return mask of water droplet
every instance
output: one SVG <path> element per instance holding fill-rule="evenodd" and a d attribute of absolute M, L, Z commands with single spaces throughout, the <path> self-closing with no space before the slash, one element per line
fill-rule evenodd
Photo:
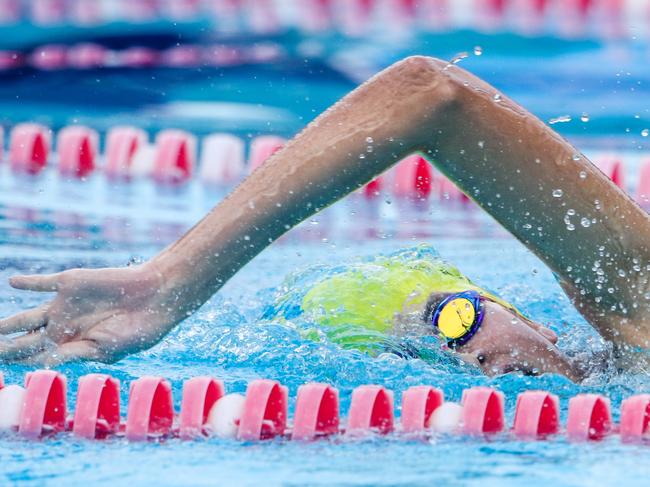
<path fill-rule="evenodd" d="M 563 190 L 561 189 L 556 189 L 552 191 L 552 196 L 556 198 L 561 198 L 563 195 Z"/>
<path fill-rule="evenodd" d="M 585 123 L 588 122 L 589 122 L 590 118 L 588 114 L 585 112 L 583 112 L 580 117 L 580 120 Z"/>
<path fill-rule="evenodd" d="M 581 155 L 579 153 L 575 153 L 574 155 L 573 153 L 572 159 L 575 161 L 579 161 L 581 159 Z"/>
<path fill-rule="evenodd" d="M 558 123 L 566 123 L 571 121 L 572 119 L 570 115 L 564 115 L 549 119 L 549 124 L 552 125 Z"/>
<path fill-rule="evenodd" d="M 572 224 L 570 223 L 566 225 L 566 227 L 568 231 L 572 231 L 575 230 L 575 226 Z"/>
<path fill-rule="evenodd" d="M 590 226 L 591 225 L 591 221 L 588 218 L 584 217 L 580 220 L 581 227 L 582 226 L 586 228 Z"/>
<path fill-rule="evenodd" d="M 475 56 L 481 56 L 483 52 L 483 48 L 480 46 L 475 46 L 473 51 Z"/>
<path fill-rule="evenodd" d="M 573 209 L 568 209 L 566 213 L 568 215 L 572 216 L 576 214 L 576 211 Z"/>
<path fill-rule="evenodd" d="M 453 64 L 457 64 L 458 63 L 469 56 L 467 52 L 461 52 L 452 58 L 450 62 Z"/>
<path fill-rule="evenodd" d="M 374 139 L 370 136 L 366 138 L 366 141 L 369 145 L 370 144 L 374 143 Z"/>
<path fill-rule="evenodd" d="M 641 132 L 641 136 L 643 137 L 647 137 L 650 133 L 650 130 L 648 129 L 643 129 Z"/>
<path fill-rule="evenodd" d="M 580 171 L 579 175 L 580 179 L 586 179 L 587 175 L 588 174 L 584 171 Z"/>
<path fill-rule="evenodd" d="M 501 95 L 497 93 L 497 94 L 494 95 L 493 100 L 498 103 L 499 102 L 500 102 L 502 98 L 501 99 Z"/>

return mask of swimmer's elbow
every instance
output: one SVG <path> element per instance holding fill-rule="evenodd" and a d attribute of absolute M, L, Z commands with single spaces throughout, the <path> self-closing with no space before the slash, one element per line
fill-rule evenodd
<path fill-rule="evenodd" d="M 385 74 L 392 78 L 402 86 L 407 87 L 409 91 L 421 92 L 427 95 L 426 99 L 428 103 L 450 105 L 458 101 L 461 95 L 462 87 L 457 78 L 448 71 L 450 63 L 433 57 L 414 55 L 405 58 L 391 66 Z"/>

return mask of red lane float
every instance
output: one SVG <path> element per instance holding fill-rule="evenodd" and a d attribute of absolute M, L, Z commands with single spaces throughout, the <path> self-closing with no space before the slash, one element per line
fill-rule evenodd
<path fill-rule="evenodd" d="M 41 125 L 32 123 L 25 123 L 14 126 L 10 135 L 10 141 L 9 158 L 11 167 L 14 171 L 32 174 L 37 174 L 46 166 L 49 155 L 51 142 L 51 137 L 49 129 Z"/>
<path fill-rule="evenodd" d="M 83 376 L 79 380 L 72 432 L 77 436 L 88 439 L 101 438 L 118 432 L 120 425 L 120 386 L 118 380 L 104 374 L 91 374 Z"/>
<path fill-rule="evenodd" d="M 215 402 L 224 396 L 224 387 L 223 382 L 210 377 L 205 376 L 203 377 L 196 377 L 184 382 L 180 416 L 179 417 L 179 436 L 183 439 L 191 439 L 203 435 L 203 429 L 210 411 Z"/>
<path fill-rule="evenodd" d="M 427 198 L 431 193 L 434 180 L 433 170 L 431 164 L 420 155 L 415 154 L 407 157 L 398 163 L 394 170 L 393 193 L 399 197 L 415 197 L 421 199 Z"/>
<path fill-rule="evenodd" d="M 142 441 L 151 436 L 163 436 L 170 433 L 173 422 L 174 415 L 171 385 L 167 380 L 159 377 L 145 376 L 131 383 L 128 405 L 125 435 L 127 439 L 134 441 Z"/>
<path fill-rule="evenodd" d="M 98 149 L 98 136 L 96 131 L 87 127 L 81 126 L 68 126 L 59 131 L 57 138 L 57 148 L 59 159 L 59 170 L 63 175 L 83 178 L 91 174 L 95 168 Z"/>
<path fill-rule="evenodd" d="M 200 174 L 200 179 L 207 184 L 231 184 L 238 180 L 244 173 L 245 169 L 245 163 L 244 154 L 245 150 L 244 143 L 240 138 L 229 134 L 211 134 L 203 140 L 201 155 Z"/>
<path fill-rule="evenodd" d="M 364 385 L 354 389 L 352 394 L 351 403 L 348 415 L 348 422 L 346 435 L 353 436 L 361 436 L 373 431 L 383 434 L 387 434 L 393 431 L 394 427 L 394 417 L 393 396 L 393 392 L 377 385 Z"/>
<path fill-rule="evenodd" d="M 596 394 L 580 394 L 570 399 L 567 423 L 567 435 L 571 441 L 599 440 L 612 432 L 612 422 L 609 399 Z"/>
<path fill-rule="evenodd" d="M 20 434 L 29 438 L 37 438 L 46 433 L 55 433 L 64 430 L 66 425 L 66 380 L 64 376 L 54 371 L 48 370 L 39 370 L 27 374 L 25 378 L 25 396 L 18 429 Z"/>
<path fill-rule="evenodd" d="M 379 196 L 384 183 L 384 179 L 381 175 L 367 184 L 363 189 L 363 194 L 369 198 L 373 198 Z"/>
<path fill-rule="evenodd" d="M 405 433 L 418 433 L 426 430 L 428 421 L 432 414 L 444 401 L 444 397 L 443 392 L 438 389 L 428 386 L 414 386 L 405 391 L 402 397 L 402 407 L 401 422 L 402 428 Z"/>
<path fill-rule="evenodd" d="M 513 429 L 516 436 L 533 439 L 559 433 L 559 398 L 556 396 L 545 391 L 527 391 L 518 395 Z"/>
<path fill-rule="evenodd" d="M 462 400 L 463 407 L 462 424 L 462 430 L 465 434 L 473 436 L 488 434 L 494 434 L 503 431 L 505 423 L 504 412 L 504 400 L 503 393 L 487 387 L 474 387 L 463 391 Z"/>
<path fill-rule="evenodd" d="M 250 149 L 249 162 L 249 174 L 260 166 L 276 152 L 282 148 L 286 142 L 286 139 L 275 136 L 259 136 L 252 141 Z"/>
<path fill-rule="evenodd" d="M 260 379 L 249 383 L 246 393 L 244 408 L 238 430 L 238 439 L 246 441 L 265 439 L 284 434 L 288 415 L 288 390 L 276 381 Z"/>
<path fill-rule="evenodd" d="M 320 436 L 325 436 L 339 433 L 339 399 L 338 390 L 326 384 L 311 383 L 301 386 L 298 390 L 292 435 L 293 440 L 310 440 Z"/>
<path fill-rule="evenodd" d="M 171 129 L 161 131 L 156 138 L 156 151 L 154 160 L 153 175 L 154 179 L 159 182 L 172 184 L 185 182 L 192 176 L 196 159 L 196 138 L 192 135 L 186 132 L 179 130 Z"/>
<path fill-rule="evenodd" d="M 621 406 L 620 427 L 619 431 L 622 442 L 640 442 L 650 438 L 650 394 L 642 394 L 628 398 L 623 401 Z"/>
<path fill-rule="evenodd" d="M 147 143 L 147 135 L 144 131 L 134 127 L 123 126 L 119 126 L 111 129 L 108 133 L 106 141 L 105 166 L 105 172 L 110 178 L 117 179 L 128 179 L 133 176 L 133 163 L 136 152 Z"/>

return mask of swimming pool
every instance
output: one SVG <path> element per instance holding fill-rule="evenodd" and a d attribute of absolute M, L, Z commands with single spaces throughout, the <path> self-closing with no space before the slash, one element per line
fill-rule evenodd
<path fill-rule="evenodd" d="M 340 389 L 343 411 L 347 410 L 353 387 L 378 382 L 399 394 L 414 384 L 439 386 L 450 400 L 459 400 L 463 388 L 486 383 L 505 392 L 508 424 L 512 423 L 516 394 L 527 389 L 547 389 L 560 396 L 564 423 L 569 398 L 580 392 L 597 392 L 611 397 L 615 415 L 623 398 L 650 390 L 649 374 L 601 372 L 579 385 L 557 376 L 527 377 L 508 375 L 491 379 L 442 357 L 435 365 L 388 355 L 375 358 L 302 338 L 297 323 L 260 323 L 260 317 L 289 273 L 303 273 L 313 266 L 332 266 L 427 243 L 479 284 L 494 290 L 533 317 L 559 332 L 563 348 L 574 353 L 607 351 L 607 347 L 573 309 L 546 267 L 476 208 L 433 199 L 422 205 L 385 195 L 369 201 L 355 194 L 301 225 L 264 252 L 158 346 L 112 365 L 76 364 L 60 367 L 74 390 L 76 379 L 90 372 L 106 372 L 122 380 L 122 403 L 126 403 L 127 383 L 145 374 L 170 378 L 178 411 L 182 381 L 197 375 L 212 375 L 224 380 L 229 391 L 243 392 L 248 381 L 260 377 L 276 379 L 288 386 L 293 399 L 298 386 L 309 381 L 329 382 Z M 458 438 L 408 442 L 393 436 L 357 441 L 335 439 L 303 444 L 278 439 L 254 445 L 220 440 L 131 443 L 118 439 L 86 443 L 65 434 L 35 443 L 12 436 L 0 438 L 2 484 L 59 485 L 81 483 L 151 485 L 211 485 L 221 482 L 243 485 L 422 485 L 436 482 L 446 485 L 610 485 L 616 482 L 644 486 L 650 473 L 648 447 L 623 445 L 615 438 L 575 445 L 560 437 L 548 441 L 520 442 L 506 434 L 487 440 Z M 154 131 L 177 124 L 198 134 L 227 129 L 244 137 L 271 132 L 290 135 L 355 83 L 323 61 L 317 71 L 289 56 L 280 66 L 249 66 L 201 72 L 157 68 L 130 73 L 118 71 L 88 73 L 84 79 L 133 89 L 120 105 L 93 102 L 114 93 L 109 87 L 101 94 L 84 82 L 79 93 L 62 91 L 59 101 L 48 100 L 36 87 L 49 80 L 52 92 L 75 76 L 65 70 L 15 78 L 3 91 L 0 105 L 8 123 L 36 119 L 57 127 L 77 120 L 102 130 L 125 119 Z M 116 266 L 147 257 L 177 238 L 225 194 L 194 181 L 180 188 L 161 188 L 146 180 L 120 185 L 97 175 L 85 181 L 65 181 L 53 169 L 35 178 L 13 175 L 5 163 L 0 168 L 0 298 L 4 315 L 35 305 L 39 297 L 10 290 L 5 279 L 17 272 L 53 272 L 76 266 Z M 642 47 L 633 43 L 613 47 L 590 41 L 536 45 L 523 38 L 459 34 L 442 38 L 445 46 L 434 46 L 435 36 L 385 54 L 378 65 L 412 51 L 447 56 L 482 45 L 483 54 L 460 61 L 547 120 L 570 114 L 573 120 L 554 124 L 583 148 L 634 152 L 625 164 L 632 187 L 640 155 L 647 147 L 641 131 L 650 124 L 643 102 L 649 74 Z M 242 122 L 235 111 L 219 110 L 220 119 L 206 115 L 204 101 L 216 98 L 221 102 L 250 104 L 254 116 Z M 20 383 L 30 367 L 2 366 L 6 383 Z M 263 122 L 270 109 L 284 109 L 270 127 Z M 33 100 L 19 106 L 10 98 L 22 86 L 21 99 Z M 529 46 L 509 55 L 508 43 Z"/>

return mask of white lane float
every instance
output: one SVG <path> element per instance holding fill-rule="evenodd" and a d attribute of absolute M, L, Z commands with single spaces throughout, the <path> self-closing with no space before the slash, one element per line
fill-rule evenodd
<path fill-rule="evenodd" d="M 199 177 L 202 182 L 211 185 L 232 184 L 241 178 L 245 171 L 245 160 L 244 156 L 245 150 L 244 142 L 239 138 L 233 135 L 223 133 L 209 134 L 203 139 Z"/>
<path fill-rule="evenodd" d="M 457 403 L 451 402 L 445 402 L 440 405 L 431 415 L 427 423 L 427 428 L 433 432 L 441 434 L 455 434 L 460 432 L 462 426 L 463 406 Z"/>
<path fill-rule="evenodd" d="M 25 396 L 25 389 L 18 385 L 12 384 L 0 389 L 0 430 L 6 431 L 9 430 L 13 431 L 17 429 L 20 423 L 20 417 Z"/>
<path fill-rule="evenodd" d="M 224 396 L 217 400 L 210 410 L 207 420 L 206 425 L 210 434 L 223 439 L 233 439 L 237 438 L 239 428 L 239 424 L 243 415 L 246 399 L 244 395 L 233 393 Z"/>

